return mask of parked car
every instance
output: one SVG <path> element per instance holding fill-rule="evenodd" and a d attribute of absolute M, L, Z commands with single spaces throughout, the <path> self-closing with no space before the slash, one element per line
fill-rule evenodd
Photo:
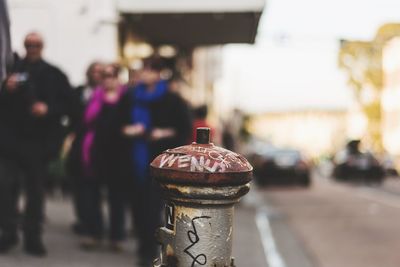
<path fill-rule="evenodd" d="M 360 150 L 360 140 L 352 140 L 347 144 L 345 149 L 337 154 L 334 159 L 334 163 L 333 176 L 336 180 L 341 181 L 358 181 L 370 183 L 374 183 L 381 184 L 385 176 L 385 171 L 382 165 L 374 155 L 370 152 L 364 152 Z"/>
<path fill-rule="evenodd" d="M 250 156 L 250 160 L 254 168 L 255 182 L 260 185 L 299 185 L 307 187 L 311 185 L 310 170 L 310 165 L 300 151 L 292 149 L 285 149 L 271 148 L 254 154 Z"/>
<path fill-rule="evenodd" d="M 396 167 L 395 161 L 393 157 L 387 154 L 385 155 L 384 155 L 382 160 L 381 163 L 384 169 L 385 173 L 386 176 L 391 177 L 399 177 L 399 175 L 398 171 Z"/>

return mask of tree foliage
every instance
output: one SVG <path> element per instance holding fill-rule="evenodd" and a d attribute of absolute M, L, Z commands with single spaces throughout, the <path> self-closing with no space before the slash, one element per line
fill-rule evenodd
<path fill-rule="evenodd" d="M 338 66 L 347 73 L 348 79 L 348 83 L 354 90 L 356 98 L 368 120 L 368 133 L 366 133 L 366 139 L 378 150 L 382 150 L 382 141 L 381 124 L 382 118 L 381 97 L 381 93 L 384 87 L 384 76 L 382 62 L 383 51 L 386 44 L 390 39 L 400 35 L 400 24 L 384 24 L 377 32 L 375 38 L 371 41 L 352 41 L 342 40 L 338 60 Z M 362 96 L 363 91 L 371 88 L 374 90 L 374 97 L 376 98 L 369 102 L 364 102 Z"/>

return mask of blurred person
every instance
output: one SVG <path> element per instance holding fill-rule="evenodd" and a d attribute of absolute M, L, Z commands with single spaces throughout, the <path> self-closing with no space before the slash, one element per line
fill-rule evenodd
<path fill-rule="evenodd" d="M 231 123 L 227 122 L 226 124 L 225 122 L 222 132 L 222 146 L 227 149 L 233 151 L 235 151 L 236 147 L 236 143 L 233 132 Z"/>
<path fill-rule="evenodd" d="M 95 61 L 88 66 L 86 73 L 86 83 L 77 87 L 73 90 L 74 104 L 72 112 L 75 113 L 71 116 L 73 121 L 71 123 L 73 128 L 78 127 L 79 122 L 81 121 L 83 112 L 93 93 L 96 88 L 102 83 L 103 79 L 103 72 L 104 66 L 101 62 Z"/>
<path fill-rule="evenodd" d="M 191 142 L 195 142 L 197 138 L 197 133 L 196 129 L 200 127 L 206 127 L 212 129 L 211 131 L 211 140 L 214 140 L 213 136 L 214 128 L 213 130 L 212 128 L 207 121 L 208 109 L 207 105 L 202 105 L 194 109 L 193 114 L 194 112 L 194 118 L 193 125 L 192 138 Z"/>
<path fill-rule="evenodd" d="M 74 213 L 75 213 L 76 221 L 72 226 L 72 230 L 77 234 L 82 234 L 84 230 L 82 224 L 84 213 L 82 202 L 84 191 L 83 193 L 79 185 L 79 180 L 81 177 L 79 170 L 79 161 L 77 158 L 77 154 L 79 154 L 79 149 L 81 141 L 76 138 L 76 134 L 81 131 L 83 114 L 86 107 L 93 93 L 98 86 L 100 86 L 103 80 L 103 71 L 104 67 L 102 63 L 95 61 L 90 64 L 86 72 L 86 84 L 77 87 L 73 92 L 73 97 L 70 109 L 70 125 L 71 133 L 69 136 L 71 147 L 67 160 L 67 170 L 72 188 Z"/>
<path fill-rule="evenodd" d="M 109 221 L 109 234 L 110 248 L 114 250 L 122 250 L 122 242 L 125 237 L 124 226 L 124 207 L 125 201 L 123 192 L 125 188 L 120 170 L 120 147 L 119 142 L 121 134 L 120 130 L 115 125 L 117 118 L 118 103 L 126 88 L 118 82 L 118 68 L 114 65 L 108 65 L 104 67 L 102 75 L 102 85 L 96 88 L 92 95 L 84 112 L 82 130 L 77 138 L 80 140 L 80 155 L 78 155 L 80 162 L 80 176 L 76 186 L 80 187 L 79 190 L 82 198 L 79 204 L 82 211 L 82 226 L 83 228 L 81 244 L 82 248 L 87 249 L 93 249 L 99 247 L 104 236 L 104 227 L 102 207 L 102 190 L 104 187 L 107 191 L 107 198 Z"/>
<path fill-rule="evenodd" d="M 46 250 L 42 240 L 42 227 L 44 215 L 44 194 L 43 187 L 47 164 L 56 151 L 57 144 L 61 118 L 65 113 L 66 100 L 69 96 L 70 88 L 67 77 L 57 68 L 42 60 L 43 38 L 37 33 L 31 33 L 26 36 L 24 44 L 26 49 L 26 56 L 21 61 L 16 63 L 13 71 L 8 77 L 0 93 L 0 156 L 10 164 L 8 177 L 3 177 L 1 186 L 3 190 L 0 201 L 1 205 L 0 210 L 1 223 L 0 252 L 6 252 L 15 246 L 18 242 L 18 219 L 17 205 L 20 188 L 18 171 L 21 170 L 26 195 L 23 220 L 24 248 L 27 253 L 37 256 L 46 256 Z"/>
<path fill-rule="evenodd" d="M 174 72 L 171 76 L 168 81 L 169 90 L 172 92 L 179 94 L 182 87 L 182 84 L 184 81 L 180 73 Z"/>
<path fill-rule="evenodd" d="M 30 96 L 33 102 L 32 110 L 35 115 L 47 117 L 42 123 L 51 128 L 51 133 L 49 132 L 46 137 L 45 148 L 45 153 L 48 160 L 58 159 L 60 150 L 67 132 L 63 120 L 68 114 L 68 108 L 71 104 L 72 90 L 67 77 L 60 69 L 44 60 L 42 56 L 44 45 L 43 37 L 38 32 L 31 32 L 26 35 L 24 42 L 24 46 L 26 50 L 25 58 L 18 61 L 15 65 L 14 73 L 10 78 L 11 81 L 17 76 L 20 81 L 27 80 Z"/>
<path fill-rule="evenodd" d="M 127 93 L 121 102 L 121 112 L 126 116 L 122 128 L 123 134 L 129 139 L 129 148 L 126 165 L 128 169 L 126 172 L 130 174 L 132 205 L 134 224 L 138 237 L 140 262 L 145 265 L 151 263 L 157 252 L 157 245 L 154 235 L 155 231 L 161 224 L 161 212 L 162 204 L 158 188 L 152 184 L 149 174 L 149 165 L 152 159 L 164 150 L 185 144 L 190 138 L 192 126 L 190 114 L 187 104 L 180 96 L 170 90 L 167 81 L 160 79 L 160 72 L 163 64 L 157 59 L 152 58 L 146 60 L 141 75 L 139 83 Z"/>
<path fill-rule="evenodd" d="M 12 56 L 11 46 L 10 29 L 10 22 L 8 13 L 7 2 L 6 0 L 0 0 L 0 85 L 6 77 L 7 69 L 11 66 L 13 57 Z"/>
<path fill-rule="evenodd" d="M 4 0 L 0 0 L 0 86 L 5 79 L 13 58 L 11 50 L 10 23 L 8 12 L 7 1 Z M 10 188 L 8 185 L 12 184 L 12 179 L 18 179 L 15 174 L 17 173 L 17 166 L 5 158 L 4 159 L 0 153 L 0 196 L 5 196 Z M 1 232 L 5 227 L 5 219 L 2 217 L 6 214 L 1 214 L 1 211 L 5 210 L 3 207 L 4 201 L 0 198 L 0 235 L 4 235 Z"/>
<path fill-rule="evenodd" d="M 127 85 L 127 86 L 132 87 L 136 86 L 137 85 L 140 83 L 141 71 L 142 70 L 134 69 L 129 69 L 129 79 Z"/>

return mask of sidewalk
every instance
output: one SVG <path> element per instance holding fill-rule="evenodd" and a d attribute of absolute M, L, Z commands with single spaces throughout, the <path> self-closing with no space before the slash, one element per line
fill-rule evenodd
<path fill-rule="evenodd" d="M 47 221 L 45 229 L 45 241 L 49 254 L 46 258 L 38 259 L 24 254 L 20 246 L 8 254 L 0 256 L 0 267 L 112 267 L 135 267 L 135 241 L 130 240 L 126 245 L 125 251 L 117 254 L 109 252 L 105 248 L 103 251 L 89 252 L 81 251 L 78 246 L 78 238 L 71 233 L 70 226 L 73 219 L 72 209 L 69 201 L 57 200 L 50 200 L 47 205 Z M 250 206 L 243 204 L 238 207 L 235 214 L 234 231 L 234 254 L 236 266 L 241 267 L 248 266 L 259 267 L 266 266 L 261 243 L 255 223 L 254 217 L 255 217 L 254 209 Z"/>

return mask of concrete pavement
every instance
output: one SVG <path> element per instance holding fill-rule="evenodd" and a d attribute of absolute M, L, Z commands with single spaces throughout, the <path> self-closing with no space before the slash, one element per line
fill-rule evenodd
<path fill-rule="evenodd" d="M 57 199 L 48 200 L 47 209 L 47 220 L 44 239 L 49 252 L 48 258 L 38 259 L 24 254 L 20 246 L 16 249 L 5 255 L 0 255 L 0 267 L 129 267 L 137 266 L 135 251 L 136 245 L 134 240 L 130 240 L 125 247 L 125 251 L 120 253 L 111 253 L 105 248 L 100 251 L 86 252 L 79 249 L 78 244 L 78 238 L 70 232 L 70 225 L 73 220 L 73 215 L 71 206 L 69 201 Z M 247 205 L 243 204 L 237 209 L 234 224 L 234 254 L 237 266 L 266 266 L 265 259 L 258 231 L 255 224 L 255 210 L 253 205 Z"/>

